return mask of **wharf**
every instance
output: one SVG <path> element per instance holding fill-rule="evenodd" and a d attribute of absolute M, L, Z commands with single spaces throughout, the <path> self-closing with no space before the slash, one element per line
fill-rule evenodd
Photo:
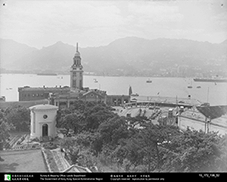
<path fill-rule="evenodd" d="M 191 107 L 195 106 L 199 106 L 203 103 L 196 99 L 186 98 L 171 97 L 153 96 L 131 96 L 130 101 L 130 103 L 125 104 L 125 106 L 140 105 L 158 106 L 165 107 L 171 107 L 182 106 L 191 108 Z"/>

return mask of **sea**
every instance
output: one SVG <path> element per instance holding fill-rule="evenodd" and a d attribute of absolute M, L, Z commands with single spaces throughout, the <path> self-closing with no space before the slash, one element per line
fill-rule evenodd
<path fill-rule="evenodd" d="M 129 91 L 129 88 L 131 85 L 133 94 L 138 94 L 141 96 L 152 96 L 167 97 L 188 98 L 189 94 L 192 99 L 196 99 L 202 102 L 207 102 L 213 105 L 227 105 L 227 83 L 199 82 L 194 82 L 193 78 L 165 77 L 134 77 L 112 76 L 114 77 L 106 76 L 96 76 L 84 75 L 84 80 L 83 85 L 92 89 L 100 89 L 106 91 L 108 95 L 128 95 Z M 70 86 L 70 75 L 54 75 L 49 76 L 45 75 L 27 74 L 0 74 L 0 96 L 5 96 L 7 101 L 19 101 L 18 87 L 28 86 L 33 87 L 49 87 Z M 151 80 L 151 83 L 147 83 L 147 80 Z"/>

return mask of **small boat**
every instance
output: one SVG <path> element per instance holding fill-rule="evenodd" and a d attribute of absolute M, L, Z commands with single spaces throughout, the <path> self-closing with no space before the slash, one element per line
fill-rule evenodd
<path fill-rule="evenodd" d="M 201 88 L 201 86 L 197 86 L 197 88 Z"/>
<path fill-rule="evenodd" d="M 148 83 L 152 83 L 152 80 L 149 79 L 145 82 Z"/>
<path fill-rule="evenodd" d="M 188 86 L 188 88 L 192 88 L 192 86 Z"/>
<path fill-rule="evenodd" d="M 131 96 L 139 96 L 139 94 L 135 93 L 137 94 L 131 94 Z"/>
<path fill-rule="evenodd" d="M 57 76 L 57 74 L 55 73 L 37 73 L 38 76 Z"/>

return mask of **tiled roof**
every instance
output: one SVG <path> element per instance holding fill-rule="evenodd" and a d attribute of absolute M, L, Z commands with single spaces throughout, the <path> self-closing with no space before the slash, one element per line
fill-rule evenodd
<path fill-rule="evenodd" d="M 104 96 L 99 93 L 95 91 L 91 90 L 89 91 L 85 93 L 84 93 L 82 97 L 91 93 L 93 93 L 100 96 L 101 97 L 102 97 Z"/>
<path fill-rule="evenodd" d="M 68 87 L 20 87 L 18 88 L 24 91 L 63 91 L 61 90 L 67 91 L 71 89 Z"/>

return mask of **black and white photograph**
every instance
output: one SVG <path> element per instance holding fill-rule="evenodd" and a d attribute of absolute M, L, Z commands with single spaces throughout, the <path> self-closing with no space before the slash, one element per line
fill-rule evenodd
<path fill-rule="evenodd" d="M 227 171 L 227 0 L 60 0 L 0 0 L 0 166 L 1 180 L 9 181 L 22 180 L 32 181 L 38 176 L 38 180 L 103 180 L 102 175 L 108 174 L 108 180 L 165 180 L 165 173 L 196 174 L 198 178 L 217 178 Z"/>

